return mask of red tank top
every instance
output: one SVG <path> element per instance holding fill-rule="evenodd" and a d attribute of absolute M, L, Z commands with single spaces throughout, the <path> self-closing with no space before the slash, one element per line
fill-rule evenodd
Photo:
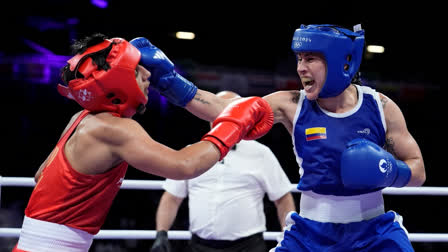
<path fill-rule="evenodd" d="M 64 147 L 68 139 L 79 123 L 89 112 L 84 110 L 69 129 L 63 136 L 57 144 L 50 156 L 46 166 L 43 170 L 39 180 L 33 191 L 26 209 L 25 210 L 25 215 L 31 218 L 60 224 L 86 231 L 91 234 L 97 234 L 104 222 L 114 198 L 119 190 L 127 170 L 128 165 L 125 161 L 103 174 L 90 175 L 82 174 L 73 169 L 66 158 L 64 152 Z"/>

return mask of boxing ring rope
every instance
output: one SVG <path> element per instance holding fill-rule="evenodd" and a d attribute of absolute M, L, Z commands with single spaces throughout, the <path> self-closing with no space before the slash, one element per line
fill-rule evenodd
<path fill-rule="evenodd" d="M 394 195 L 415 195 L 438 196 L 448 196 L 448 187 L 405 187 L 403 188 L 387 188 L 383 189 L 383 194 Z M 122 184 L 121 189 L 148 190 L 163 190 L 162 186 L 165 180 L 135 180 L 125 179 Z M 34 187 L 35 185 L 34 178 L 24 177 L 4 177 L 0 176 L 0 191 L 2 186 L 17 187 Z M 293 184 L 294 188 L 290 192 L 299 192 L 296 188 L 297 184 Z"/>
<path fill-rule="evenodd" d="M 101 230 L 94 238 L 97 239 L 155 239 L 156 235 L 156 230 Z M 406 187 L 404 188 L 387 188 L 383 189 L 383 194 L 394 195 L 414 195 L 437 196 L 448 196 L 448 187 Z M 128 180 L 123 181 L 121 189 L 146 190 L 163 190 L 162 186 L 165 180 Z M 4 177 L 0 176 L 0 204 L 1 202 L 1 190 L 3 186 L 16 187 L 34 187 L 35 183 L 34 178 L 22 177 Z M 411 242 L 448 242 L 448 234 L 442 233 L 410 233 L 409 236 Z M 168 231 L 168 238 L 174 240 L 189 240 L 192 234 L 188 231 Z M 19 238 L 21 228 L 0 228 L 0 237 L 8 237 Z M 282 232 L 274 232 L 266 231 L 263 234 L 265 240 L 276 240 L 281 233 Z M 296 188 L 296 183 L 291 191 L 292 192 L 299 192 Z"/>

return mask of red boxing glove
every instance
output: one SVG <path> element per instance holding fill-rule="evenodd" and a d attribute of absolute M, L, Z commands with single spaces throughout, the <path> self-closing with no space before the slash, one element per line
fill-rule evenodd
<path fill-rule="evenodd" d="M 245 140 L 254 140 L 259 138 L 265 135 L 273 127 L 274 121 L 274 115 L 272 110 L 269 104 L 265 99 L 259 98 L 257 101 L 257 106 L 260 106 L 258 113 L 263 112 L 259 119 L 253 127 L 243 138 Z"/>
<path fill-rule="evenodd" d="M 261 137 L 267 133 L 273 127 L 274 118 L 272 110 L 267 102 L 263 99 L 259 97 L 251 97 L 237 100 L 228 105 L 220 115 L 216 119 L 213 123 L 213 127 L 211 131 L 206 134 L 202 139 L 213 143 L 217 146 L 221 153 L 220 161 L 223 159 L 231 147 L 232 147 L 242 139 L 251 140 Z"/>

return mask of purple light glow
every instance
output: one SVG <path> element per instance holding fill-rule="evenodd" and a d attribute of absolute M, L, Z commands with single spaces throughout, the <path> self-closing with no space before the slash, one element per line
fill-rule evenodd
<path fill-rule="evenodd" d="M 79 19 L 77 18 L 71 18 L 67 19 L 67 24 L 70 25 L 77 25 L 79 23 Z"/>
<path fill-rule="evenodd" d="M 61 67 L 65 65 L 67 61 L 70 57 L 66 56 L 50 54 L 30 54 L 28 55 L 21 55 L 10 57 L 4 57 L 0 58 L 0 65 L 6 67 L 10 67 L 10 78 L 15 80 L 19 80 L 30 81 L 37 84 L 53 84 L 58 81 Z"/>
<path fill-rule="evenodd" d="M 44 47 L 32 41 L 27 39 L 23 39 L 23 42 L 31 48 L 38 52 L 39 53 L 47 55 L 54 55 L 53 52 L 52 52 Z"/>
<path fill-rule="evenodd" d="M 163 110 L 165 111 L 168 107 L 168 102 L 166 98 L 164 96 L 160 95 L 159 98 L 160 96 L 160 105 L 162 109 Z"/>
<path fill-rule="evenodd" d="M 99 8 L 107 8 L 108 4 L 107 0 L 91 0 L 91 4 Z"/>

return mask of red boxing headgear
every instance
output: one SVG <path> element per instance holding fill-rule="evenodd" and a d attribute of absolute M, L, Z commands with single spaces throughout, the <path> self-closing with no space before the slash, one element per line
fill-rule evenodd
<path fill-rule="evenodd" d="M 140 51 L 125 40 L 120 38 L 112 38 L 104 41 L 94 46 L 88 48 L 84 53 L 76 55 L 68 61 L 71 71 L 78 72 L 82 74 L 85 78 L 76 78 L 68 82 L 68 87 L 58 84 L 58 90 L 61 95 L 74 100 L 84 108 L 93 112 L 100 112 L 107 111 L 119 114 L 120 116 L 131 117 L 147 103 L 147 99 L 138 85 L 136 78 L 135 71 L 140 59 L 141 55 Z M 112 47 L 105 61 L 111 66 L 108 70 L 99 69 L 90 57 L 91 54 L 108 48 L 111 45 Z"/>

